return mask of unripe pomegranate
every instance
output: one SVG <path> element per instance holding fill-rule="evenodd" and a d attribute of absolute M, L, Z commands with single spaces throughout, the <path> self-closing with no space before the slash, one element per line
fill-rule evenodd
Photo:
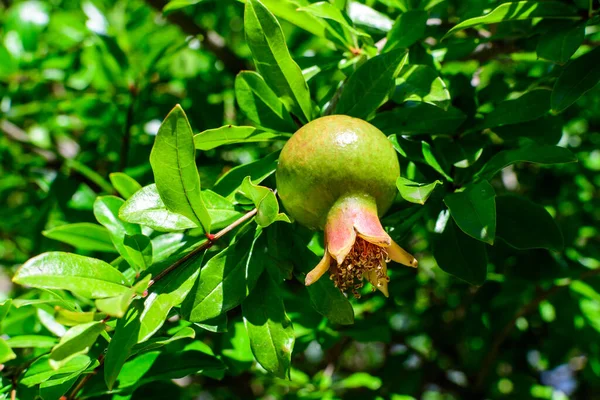
<path fill-rule="evenodd" d="M 387 262 L 392 260 L 411 267 L 417 267 L 417 260 L 396 244 L 384 230 L 379 219 L 390 207 L 396 195 L 396 181 L 400 174 L 398 159 L 391 143 L 381 131 L 365 121 L 344 115 L 333 115 L 314 120 L 299 129 L 285 145 L 280 156 L 276 175 L 278 192 L 286 211 L 299 223 L 312 229 L 322 229 L 325 233 L 325 253 L 323 259 L 306 277 L 305 284 L 310 286 L 329 270 L 335 285 L 343 291 L 351 289 L 357 298 L 364 278 L 388 297 Z"/>

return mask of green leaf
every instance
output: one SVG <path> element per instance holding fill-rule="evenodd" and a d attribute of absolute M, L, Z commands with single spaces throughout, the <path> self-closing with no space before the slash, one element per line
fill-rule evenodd
<path fill-rule="evenodd" d="M 487 114 L 481 124 L 481 128 L 490 128 L 503 125 L 514 124 L 534 120 L 546 114 L 550 109 L 550 103 L 551 91 L 543 89 L 533 90 L 527 92 L 516 99 L 508 100 L 501 102 L 491 113 Z"/>
<path fill-rule="evenodd" d="M 13 336 L 6 340 L 6 343 L 12 348 L 51 348 L 56 344 L 57 340 L 56 338 L 51 336 L 33 335 L 21 335 L 19 336 Z"/>
<path fill-rule="evenodd" d="M 61 338 L 59 343 L 51 350 L 49 361 L 50 365 L 53 369 L 57 369 L 63 366 L 67 363 L 74 357 L 80 354 L 86 354 L 90 348 L 96 341 L 98 337 L 105 329 L 105 324 L 100 321 L 97 321 L 75 326 L 68 330 Z"/>
<path fill-rule="evenodd" d="M 189 375 L 214 373 L 225 369 L 223 363 L 212 355 L 205 352 L 194 349 L 171 353 L 155 351 L 142 354 L 127 362 L 123 367 L 118 377 L 118 390 L 130 392 L 135 388 L 150 382 L 154 382 L 161 380 L 178 379 Z"/>
<path fill-rule="evenodd" d="M 561 64 L 568 62 L 571 57 L 579 47 L 583 41 L 585 36 L 585 23 L 570 23 L 562 25 L 556 26 L 556 24 L 547 32 L 541 35 L 537 45 L 536 51 L 539 57 L 545 59 Z"/>
<path fill-rule="evenodd" d="M 126 316 L 118 320 L 112 337 L 107 350 L 104 363 L 104 379 L 110 391 L 111 390 L 125 362 L 130 355 L 134 345 L 138 343 L 141 325 L 140 317 L 144 310 L 143 301 L 135 301 L 129 309 Z"/>
<path fill-rule="evenodd" d="M 161 232 L 175 231 L 189 229 L 196 227 L 196 224 L 184 216 L 168 210 L 161 198 L 158 192 L 156 185 L 152 184 L 144 187 L 124 203 L 119 210 L 119 217 L 124 221 L 131 223 L 144 225 Z"/>
<path fill-rule="evenodd" d="M 457 228 L 453 220 L 451 218 L 446 225 L 445 229 L 441 235 L 436 235 L 433 253 L 438 265 L 442 270 L 459 278 L 473 285 L 480 285 L 485 282 L 487 273 L 487 255 L 484 243 L 464 234 L 461 230 Z"/>
<path fill-rule="evenodd" d="M 264 369 L 280 378 L 286 378 L 289 374 L 292 350 L 294 345 L 295 337 L 291 322 L 285 312 L 283 301 L 279 294 L 277 285 L 266 275 L 262 280 L 259 281 L 254 289 L 242 304 L 242 312 L 252 351 L 257 361 Z"/>
<path fill-rule="evenodd" d="M 439 76 L 436 70 L 426 65 L 407 65 L 401 71 L 396 81 L 396 87 L 391 100 L 399 104 L 409 101 L 418 101 L 431 104 L 444 109 L 447 109 L 450 103 L 450 94 L 443 79 Z"/>
<path fill-rule="evenodd" d="M 200 180 L 195 161 L 195 150 L 193 140 L 193 133 L 187 118 L 182 108 L 178 104 L 169 114 L 160 126 L 150 157 L 150 161 L 154 175 L 157 189 L 160 196 L 169 211 L 183 215 L 200 226 L 207 232 L 210 232 L 210 217 L 203 201 L 200 189 Z"/>
<path fill-rule="evenodd" d="M 109 176 L 111 182 L 116 191 L 125 199 L 127 199 L 134 195 L 138 190 L 142 189 L 142 187 L 137 181 L 126 174 L 119 172 L 111 173 Z"/>
<path fill-rule="evenodd" d="M 501 151 L 493 156 L 476 175 L 485 179 L 489 179 L 506 167 L 517 162 L 528 162 L 540 164 L 556 164 L 576 162 L 577 158 L 567 149 L 559 146 L 543 145 L 531 145 L 517 149 Z"/>
<path fill-rule="evenodd" d="M 247 232 L 235 243 L 222 251 L 206 263 L 202 269 L 201 276 L 196 289 L 185 301 L 182 308 L 182 312 L 186 320 L 193 322 L 201 322 L 218 316 L 239 305 L 250 292 L 255 285 L 265 266 L 266 256 L 263 252 L 260 240 L 261 232 L 259 228 L 255 234 L 251 231 Z"/>
<path fill-rule="evenodd" d="M 140 318 L 141 325 L 138 339 L 138 343 L 146 340 L 156 333 L 165 322 L 171 309 L 180 305 L 192 290 L 200 274 L 200 268 L 203 262 L 205 251 L 201 254 L 198 254 L 186 261 L 176 269 L 152 285 L 151 293 L 144 300 L 144 311 Z M 158 272 L 166 267 L 158 263 L 155 270 L 151 269 L 151 272 Z"/>
<path fill-rule="evenodd" d="M 124 244 L 126 236 L 138 236 L 142 233 L 141 226 L 122 221 L 119 217 L 119 209 L 125 204 L 123 200 L 114 196 L 99 196 L 94 203 L 94 214 L 96 218 L 109 232 L 113 243 L 120 255 L 126 260 L 129 265 L 137 271 L 143 270 L 146 266 L 143 261 L 143 256 L 134 248 L 130 246 L 132 244 L 130 239 L 129 245 Z"/>
<path fill-rule="evenodd" d="M 425 35 L 426 24 L 428 17 L 428 13 L 422 10 L 408 10 L 407 12 L 401 13 L 395 22 L 392 28 L 388 33 L 386 42 L 382 52 L 386 52 L 398 48 L 408 48 L 415 43 Z"/>
<path fill-rule="evenodd" d="M 484 180 L 468 186 L 464 191 L 448 195 L 444 199 L 445 204 L 447 205 L 454 220 L 463 232 L 474 238 L 490 244 L 494 243 L 496 231 L 496 218 L 495 191 L 488 181 Z"/>
<path fill-rule="evenodd" d="M 563 122 L 560 117 L 552 116 L 548 116 L 539 119 L 518 124 L 501 126 L 493 128 L 493 131 L 505 141 L 510 142 L 519 142 L 523 137 L 531 140 L 538 144 L 545 145 L 556 145 L 560 140 L 563 132 Z"/>
<path fill-rule="evenodd" d="M 551 103 L 553 111 L 558 112 L 562 112 L 574 103 L 585 93 L 594 87 L 600 80 L 600 46 L 594 49 L 572 61 L 567 65 L 555 83 L 552 93 Z"/>
<path fill-rule="evenodd" d="M 43 235 L 51 239 L 61 241 L 79 249 L 89 251 L 116 252 L 115 248 L 111 240 L 109 231 L 102 226 L 91 223 L 74 223 L 59 226 L 42 232 Z"/>
<path fill-rule="evenodd" d="M 50 355 L 44 355 L 33 362 L 25 372 L 19 383 L 29 387 L 43 383 L 56 375 L 62 375 L 75 373 L 84 371 L 91 363 L 89 356 L 85 355 L 78 355 L 72 358 L 66 363 L 56 370 L 51 367 L 49 361 Z"/>
<path fill-rule="evenodd" d="M 164 14 L 168 14 L 170 12 L 176 11 L 189 6 L 197 4 L 205 0 L 170 0 L 163 8 L 163 12 Z"/>
<path fill-rule="evenodd" d="M 1 302 L 0 303 L 0 333 L 2 333 L 2 323 L 11 309 L 13 305 L 13 301 L 12 299 L 8 299 Z M 16 305 L 14 306 L 18 308 Z"/>
<path fill-rule="evenodd" d="M 227 328 L 228 322 L 227 314 L 222 314 L 217 317 L 204 321 L 200 323 L 195 323 L 195 325 L 201 328 L 210 332 L 218 333 L 227 332 Z"/>
<path fill-rule="evenodd" d="M 278 158 L 280 152 L 274 152 L 254 162 L 238 166 L 233 168 L 220 178 L 215 184 L 213 191 L 220 195 L 228 198 L 237 192 L 241 182 L 245 177 L 250 176 L 254 184 L 258 184 L 275 172 Z"/>
<path fill-rule="evenodd" d="M 241 143 L 249 143 L 282 140 L 286 140 L 289 136 L 269 132 L 261 131 L 254 127 L 248 126 L 238 126 L 228 125 L 219 128 L 206 130 L 194 136 L 194 144 L 197 150 L 209 150 L 223 145 Z"/>
<path fill-rule="evenodd" d="M 73 326 L 78 325 L 83 323 L 87 323 L 103 319 L 106 315 L 92 311 L 84 312 L 67 310 L 55 307 L 56 312 L 55 319 L 60 324 L 68 326 Z"/>
<path fill-rule="evenodd" d="M 443 184 L 442 181 L 437 180 L 432 183 L 428 184 L 418 183 L 414 182 L 400 176 L 397 180 L 396 185 L 402 197 L 409 202 L 423 205 L 427 200 L 435 188 L 439 184 Z"/>
<path fill-rule="evenodd" d="M 173 342 L 184 339 L 194 339 L 196 334 L 195 330 L 190 327 L 184 327 L 178 331 L 170 337 L 158 337 L 152 338 L 141 343 L 134 345 L 131 351 L 131 356 L 135 355 L 156 349 L 167 345 Z"/>
<path fill-rule="evenodd" d="M 299 8 L 298 11 L 307 12 L 316 17 L 324 19 L 325 26 L 327 31 L 327 37 L 335 43 L 339 44 L 341 48 L 349 49 L 358 47 L 358 44 L 354 36 L 369 36 L 354 28 L 352 22 L 345 14 L 342 10 L 329 2 L 325 1 L 321 1 Z"/>
<path fill-rule="evenodd" d="M 282 102 L 259 74 L 253 71 L 242 71 L 236 76 L 235 83 L 235 91 L 238 104 L 243 113 L 251 120 L 260 126 L 280 132 L 294 132 L 297 128 L 292 119 L 289 113 Z"/>
<path fill-rule="evenodd" d="M 369 60 L 359 67 L 349 78 L 343 88 L 335 109 L 335 114 L 343 114 L 353 116 L 358 118 L 367 119 L 388 97 L 394 86 L 394 79 L 399 73 L 407 58 L 407 51 L 404 49 L 398 49 L 377 56 Z"/>
<path fill-rule="evenodd" d="M 259 226 L 266 227 L 276 221 L 291 222 L 285 213 L 279 213 L 279 205 L 276 197 L 273 191 L 266 187 L 253 184 L 250 177 L 246 177 L 240 187 L 240 193 L 244 196 L 251 200 L 257 209 L 256 221 Z"/>
<path fill-rule="evenodd" d="M 382 385 L 382 379 L 364 372 L 358 372 L 350 375 L 340 382 L 340 387 L 348 389 L 367 388 L 374 391 L 379 389 Z"/>
<path fill-rule="evenodd" d="M 302 119 L 309 121 L 313 118 L 313 112 L 309 89 L 300 68 L 292 58 L 289 53 L 281 27 L 274 15 L 258 0 L 247 0 L 244 13 L 244 26 L 248 45 L 251 50 L 257 69 L 269 86 L 286 105 L 288 109 Z"/>
<path fill-rule="evenodd" d="M 226 198 L 210 190 L 205 190 L 203 193 L 204 200 L 211 216 L 213 229 L 217 229 L 224 228 L 239 218 L 244 214 L 241 212 L 236 210 L 232 202 Z"/>
<path fill-rule="evenodd" d="M 95 302 L 96 308 L 100 311 L 117 318 L 122 318 L 125 314 L 136 295 L 144 296 L 144 295 L 152 275 L 148 274 L 134 285 L 128 292 L 118 296 L 101 299 L 97 299 Z"/>
<path fill-rule="evenodd" d="M 520 1 L 516 2 L 510 2 L 501 4 L 486 15 L 465 20 L 455 26 L 445 34 L 442 40 L 454 33 L 464 29 L 482 24 L 490 24 L 508 21 L 524 20 L 537 18 L 575 19 L 579 18 L 575 10 L 566 4 L 558 1 Z"/>
<path fill-rule="evenodd" d="M 434 154 L 434 150 L 430 144 L 424 141 L 421 144 L 421 148 L 424 159 L 426 163 L 439 173 L 450 182 L 453 182 L 453 178 L 448 174 L 442 166 L 440 162 L 441 158 Z"/>
<path fill-rule="evenodd" d="M 262 0 L 262 3 L 274 14 L 279 18 L 283 19 L 307 31 L 316 36 L 324 38 L 326 29 L 323 21 L 307 13 L 298 12 L 298 7 L 309 4 L 307 0 Z"/>
<path fill-rule="evenodd" d="M 391 111 L 382 112 L 377 114 L 371 123 L 388 135 L 393 134 L 453 134 L 457 129 L 466 119 L 466 115 L 460 110 L 451 106 L 447 110 L 425 103 L 418 103 L 417 105 L 411 106 L 398 107 Z"/>
<path fill-rule="evenodd" d="M 0 338 L 0 364 L 3 364 L 11 360 L 16 358 L 16 355 L 9 346 L 3 338 Z"/>
<path fill-rule="evenodd" d="M 13 282 L 37 288 L 69 290 L 87 298 L 99 298 L 115 296 L 122 294 L 129 290 L 125 276 L 115 268 L 101 260 L 68 253 L 56 252 L 48 252 L 35 257 L 27 261 L 17 272 L 13 278 Z"/>
<path fill-rule="evenodd" d="M 136 234 L 134 235 L 125 235 L 123 243 L 128 254 L 135 266 L 135 269 L 139 271 L 147 269 L 148 267 L 152 265 L 152 242 L 147 236 L 140 234 Z"/>
<path fill-rule="evenodd" d="M 357 1 L 350 1 L 348 4 L 348 13 L 350 18 L 355 25 L 361 26 L 371 31 L 376 31 L 377 34 L 386 33 L 391 30 L 394 21 L 386 15 L 368 6 Z"/>
<path fill-rule="evenodd" d="M 525 249 L 544 248 L 560 252 L 563 248 L 563 238 L 561 232 L 553 218 L 550 215 L 542 206 L 536 204 L 525 198 L 510 195 L 496 197 L 497 215 L 498 215 L 497 230 L 497 236 L 502 239 L 510 245 L 518 249 Z"/>
<path fill-rule="evenodd" d="M 69 390 L 75 383 L 79 378 L 84 371 L 76 371 L 67 375 L 61 375 L 55 378 L 53 378 L 40 384 L 40 397 L 43 399 L 61 399 Z"/>

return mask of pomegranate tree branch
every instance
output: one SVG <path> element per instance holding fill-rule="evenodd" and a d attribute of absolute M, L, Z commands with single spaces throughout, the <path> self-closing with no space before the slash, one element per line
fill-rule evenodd
<path fill-rule="evenodd" d="M 229 72 L 236 74 L 242 70 L 247 69 L 246 61 L 235 54 L 232 50 L 227 47 L 224 39 L 217 33 L 199 26 L 192 18 L 182 12 L 177 11 L 168 14 L 166 17 L 168 21 L 180 27 L 183 32 L 188 35 L 203 37 L 202 43 L 204 48 L 215 55 L 224 65 Z M 161 13 L 164 6 L 169 2 L 166 0 L 147 0 L 145 2 Z"/>
<path fill-rule="evenodd" d="M 211 247 L 217 241 L 237 227 L 253 218 L 256 214 L 258 210 L 255 208 L 215 234 L 207 234 L 207 241 L 204 242 L 198 247 L 179 259 L 162 271 L 153 279 L 148 282 L 148 289 L 155 283 L 201 252 Z M 72 400 L 76 399 L 78 394 L 86 384 L 97 372 L 103 365 L 104 361 L 104 355 L 99 355 L 98 360 L 99 364 L 93 372 L 82 377 L 82 378 L 66 398 L 68 400 Z M 106 323 L 111 318 L 107 316 L 102 322 Z"/>
<path fill-rule="evenodd" d="M 251 219 L 257 213 L 257 209 L 255 208 L 248 212 L 238 219 L 214 235 L 210 234 L 207 234 L 208 240 L 195 249 L 191 251 L 183 257 L 179 259 L 161 272 L 153 279 L 148 283 L 148 288 L 158 281 L 183 264 L 194 257 L 201 252 L 211 247 L 215 242 L 234 229 L 243 223 Z"/>

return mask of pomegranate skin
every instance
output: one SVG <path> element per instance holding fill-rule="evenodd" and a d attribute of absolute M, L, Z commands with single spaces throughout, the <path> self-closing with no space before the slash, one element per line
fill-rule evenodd
<path fill-rule="evenodd" d="M 282 150 L 276 173 L 278 193 L 287 212 L 299 223 L 313 229 L 324 229 L 329 211 L 338 200 L 350 196 L 368 196 L 374 199 L 379 217 L 386 213 L 397 194 L 396 181 L 400 174 L 398 159 L 392 144 L 382 132 L 366 121 L 343 115 L 333 115 L 316 119 L 299 129 L 286 144 Z"/>

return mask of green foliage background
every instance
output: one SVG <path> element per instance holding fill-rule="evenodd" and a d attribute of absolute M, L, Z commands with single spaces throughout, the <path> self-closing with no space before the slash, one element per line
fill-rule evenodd
<path fill-rule="evenodd" d="M 600 13 L 600 3 L 590 0 L 500 2 L 489 0 L 329 0 L 209 0 L 27 1 L 1 0 L 0 5 L 0 329 L 1 399 L 325 398 L 422 399 L 600 399 L 600 128 Z M 289 222 L 272 191 L 278 151 L 300 125 L 332 112 L 365 118 L 388 135 L 398 152 L 402 170 L 397 200 L 382 222 L 392 237 L 419 259 L 418 271 L 390 264 L 390 299 L 365 289 L 361 299 L 345 298 L 326 277 L 307 289 L 301 282 L 322 256 L 322 236 Z M 212 246 L 205 236 L 208 231 L 218 236 Z"/>

